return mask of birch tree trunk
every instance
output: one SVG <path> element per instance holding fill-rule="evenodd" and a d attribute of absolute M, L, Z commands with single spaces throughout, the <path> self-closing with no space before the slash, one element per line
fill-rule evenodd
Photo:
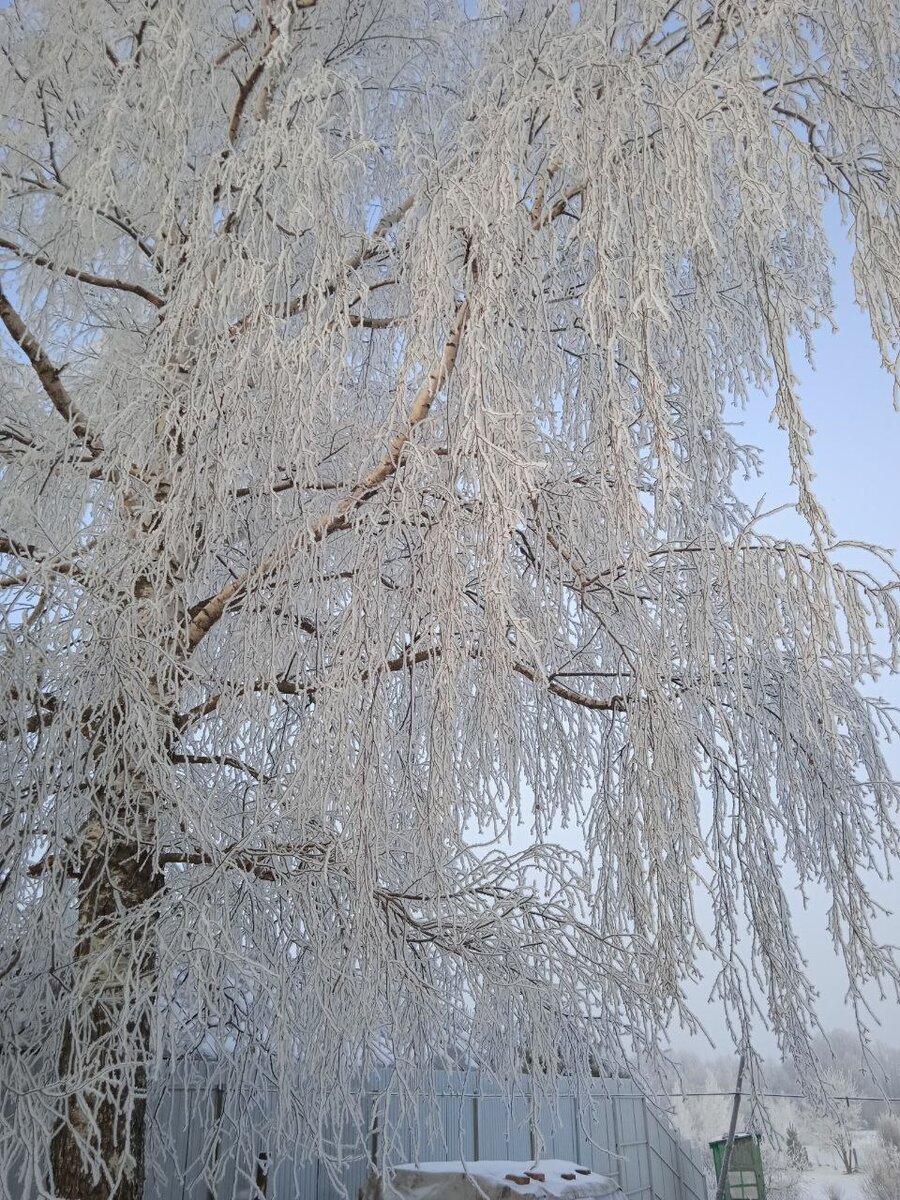
<path fill-rule="evenodd" d="M 183 456 L 170 411 L 165 409 L 156 422 L 155 451 L 144 472 L 150 488 L 126 487 L 120 507 L 121 537 L 128 551 L 120 574 L 106 592 L 113 609 L 111 640 L 113 665 L 127 671 L 145 703 L 144 725 L 128 719 L 128 698 L 120 693 L 84 710 L 82 736 L 88 744 L 90 811 L 79 831 L 76 894 L 77 928 L 72 955 L 70 1001 L 59 1058 L 60 1078 L 67 1097 L 51 1146 L 51 1171 L 54 1194 L 73 1200 L 142 1200 L 145 1178 L 146 1101 L 152 1030 L 160 989 L 158 962 L 159 902 L 166 880 L 159 853 L 159 801 L 147 779 L 147 765 L 170 749 L 174 733 L 174 688 L 189 648 L 186 635 L 187 615 L 178 601 L 189 564 L 190 529 L 177 544 L 163 536 L 167 502 Z"/>
<path fill-rule="evenodd" d="M 75 1080 L 78 1088 L 67 1097 L 63 1120 L 52 1139 L 51 1155 L 54 1195 L 73 1200 L 142 1200 L 145 1175 L 146 1063 L 149 1054 L 150 1016 L 158 986 L 154 918 L 149 918 L 147 935 L 137 948 L 123 933 L 122 914 L 150 906 L 162 888 L 163 878 L 147 841 L 112 839 L 105 833 L 109 814 L 99 805 L 92 813 L 84 833 L 84 868 L 78 883 L 78 935 L 73 964 L 73 989 L 80 999 L 64 1026 L 59 1064 L 61 1081 Z M 131 989 L 145 993 L 137 1017 Z"/>

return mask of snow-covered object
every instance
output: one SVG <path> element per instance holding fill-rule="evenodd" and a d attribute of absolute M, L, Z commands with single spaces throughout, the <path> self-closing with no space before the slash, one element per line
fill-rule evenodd
<path fill-rule="evenodd" d="M 555 1200 L 597 1200 L 608 1197 L 612 1200 L 624 1200 L 624 1196 L 614 1180 L 564 1160 L 542 1160 L 535 1162 L 516 1160 L 481 1160 L 466 1163 L 449 1161 L 402 1165 L 395 1168 L 385 1180 L 373 1177 L 366 1191 L 365 1200 L 456 1200 L 510 1200 L 515 1196 L 551 1197 Z M 517 1183 L 509 1176 L 524 1178 L 527 1173 L 544 1179 L 530 1178 L 527 1184 Z"/>

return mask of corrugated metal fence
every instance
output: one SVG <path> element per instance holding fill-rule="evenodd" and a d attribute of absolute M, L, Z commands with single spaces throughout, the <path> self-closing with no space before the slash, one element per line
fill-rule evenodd
<path fill-rule="evenodd" d="M 524 1077 L 510 1107 L 507 1095 L 480 1083 L 474 1074 L 435 1072 L 432 1091 L 416 1122 L 401 1122 L 387 1079 L 375 1080 L 362 1102 L 358 1121 L 371 1132 L 373 1157 L 395 1162 L 458 1159 L 533 1159 L 543 1138 L 542 1156 L 575 1161 L 616 1179 L 629 1200 L 708 1200 L 704 1171 L 659 1109 L 643 1097 L 631 1079 L 595 1079 L 590 1094 L 580 1097 L 562 1084 L 555 1104 L 543 1103 L 532 1122 L 528 1077 Z M 274 1153 L 261 1142 L 254 1162 L 238 1162 L 229 1150 L 229 1122 L 258 1124 L 267 1103 L 265 1097 L 243 1102 L 223 1089 L 202 1090 L 185 1087 L 155 1097 L 148 1159 L 149 1175 L 144 1200 L 256 1200 L 263 1193 L 268 1200 L 355 1200 L 369 1170 L 363 1158 L 347 1162 L 336 1179 L 329 1176 L 324 1165 Z M 216 1121 L 224 1131 L 217 1144 L 214 1189 L 203 1182 L 203 1155 L 209 1152 L 209 1130 Z M 392 1127 L 393 1139 L 386 1144 L 381 1132 Z"/>

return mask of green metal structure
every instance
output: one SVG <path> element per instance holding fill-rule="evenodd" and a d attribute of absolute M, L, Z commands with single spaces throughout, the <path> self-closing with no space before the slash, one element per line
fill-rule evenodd
<path fill-rule="evenodd" d="M 728 1171 L 724 1195 L 726 1200 L 766 1200 L 766 1195 L 760 1147 L 761 1135 L 756 1132 L 735 1135 Z M 716 1180 L 720 1180 L 727 1144 L 727 1137 L 710 1142 L 715 1166 Z"/>

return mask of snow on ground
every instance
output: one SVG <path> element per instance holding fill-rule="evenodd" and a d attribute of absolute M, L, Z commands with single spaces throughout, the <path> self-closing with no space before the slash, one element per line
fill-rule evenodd
<path fill-rule="evenodd" d="M 859 1160 L 860 1171 L 849 1176 L 843 1173 L 835 1153 L 829 1149 L 809 1148 L 813 1166 L 811 1170 L 803 1172 L 797 1191 L 797 1200 L 832 1200 L 832 1195 L 841 1200 L 866 1200 L 863 1188 L 868 1157 L 877 1152 L 874 1131 L 860 1131 L 853 1136 Z M 829 1192 L 829 1187 L 838 1188 L 836 1193 Z"/>
<path fill-rule="evenodd" d="M 829 1185 L 837 1186 L 840 1200 L 865 1200 L 865 1194 L 863 1190 L 865 1175 L 859 1172 L 849 1177 L 834 1168 L 820 1167 L 803 1173 L 798 1190 L 798 1200 L 832 1200 L 832 1194 L 828 1189 Z"/>

